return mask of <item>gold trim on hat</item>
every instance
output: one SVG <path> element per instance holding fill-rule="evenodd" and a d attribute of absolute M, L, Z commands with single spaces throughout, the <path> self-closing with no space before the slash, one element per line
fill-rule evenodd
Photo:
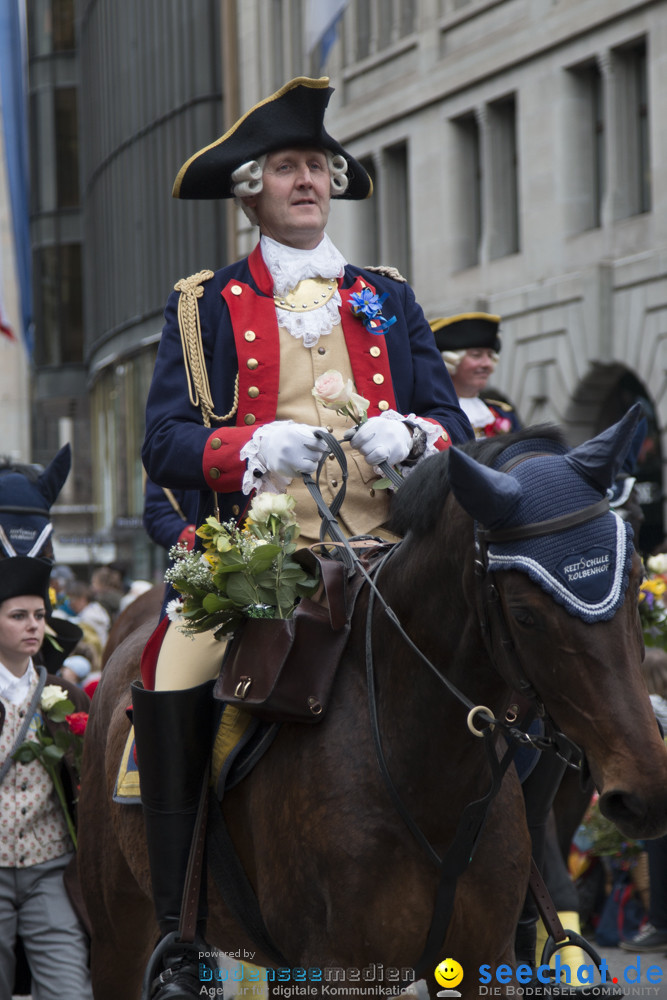
<path fill-rule="evenodd" d="M 203 154 L 226 141 L 242 124 L 245 120 L 259 108 L 280 98 L 286 93 L 300 85 L 314 89 L 326 89 L 330 83 L 330 77 L 321 77 L 316 79 L 307 77 L 298 77 L 289 81 L 273 94 L 254 105 L 223 135 L 211 143 L 195 152 L 183 165 L 177 175 L 172 190 L 172 197 L 178 198 L 183 177 L 190 165 Z"/>
<path fill-rule="evenodd" d="M 429 321 L 429 325 L 434 333 L 447 326 L 462 321 L 474 319 L 485 320 L 491 323 L 499 324 L 501 321 L 501 316 L 494 314 L 490 314 L 483 312 L 468 312 L 444 318 L 438 318 Z"/>
<path fill-rule="evenodd" d="M 302 313 L 316 309 L 325 304 L 332 298 L 338 287 L 336 279 L 327 279 L 320 277 L 302 279 L 292 290 L 281 296 L 274 296 L 274 301 L 277 308 L 282 309 L 288 312 Z"/>

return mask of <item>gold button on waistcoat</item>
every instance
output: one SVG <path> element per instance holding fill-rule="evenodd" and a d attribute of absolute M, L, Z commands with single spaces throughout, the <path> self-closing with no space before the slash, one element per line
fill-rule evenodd
<path fill-rule="evenodd" d="M 244 334 L 244 339 L 248 342 L 253 342 L 256 338 L 256 333 L 251 330 L 247 330 Z"/>
<path fill-rule="evenodd" d="M 250 413 L 245 415 L 244 420 L 245 424 L 247 425 L 251 425 L 255 423 L 256 421 L 256 416 Z"/>
<path fill-rule="evenodd" d="M 212 449 L 216 450 L 220 448 L 222 444 L 222 442 L 220 438 L 216 437 L 212 439 L 211 438 L 210 444 Z"/>
<path fill-rule="evenodd" d="M 253 370 L 257 369 L 259 363 L 257 359 L 253 358 L 249 358 L 246 363 L 248 369 Z"/>
<path fill-rule="evenodd" d="M 252 386 L 248 388 L 248 396 L 251 398 L 256 398 L 260 395 L 260 390 L 257 386 Z"/>
<path fill-rule="evenodd" d="M 234 516 L 238 516 L 239 512 L 240 514 L 240 509 L 238 505 L 234 504 L 231 509 L 231 511 Z"/>
<path fill-rule="evenodd" d="M 373 375 L 373 381 L 376 385 L 380 385 L 384 383 L 384 377 L 381 373 L 377 373 Z"/>
<path fill-rule="evenodd" d="M 241 295 L 243 290 L 241 286 L 234 284 L 236 285 L 232 285 L 230 290 L 233 295 L 237 296 Z"/>
<path fill-rule="evenodd" d="M 378 406 L 379 410 L 384 411 L 388 410 L 389 408 L 389 404 L 386 400 L 383 400 L 379 401 Z"/>
<path fill-rule="evenodd" d="M 219 469 L 215 468 L 211 468 L 209 471 L 209 475 L 211 479 L 216 480 L 220 477 L 221 473 Z"/>
<path fill-rule="evenodd" d="M 381 354 L 381 350 L 378 346 L 374 346 L 370 348 L 370 355 L 373 357 L 379 357 Z"/>

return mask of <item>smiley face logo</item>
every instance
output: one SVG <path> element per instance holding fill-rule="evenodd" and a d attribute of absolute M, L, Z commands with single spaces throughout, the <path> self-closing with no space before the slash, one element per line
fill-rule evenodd
<path fill-rule="evenodd" d="M 437 981 L 440 985 L 448 989 L 452 989 L 461 983 L 464 974 L 463 969 L 459 962 L 451 958 L 445 958 L 437 967 L 434 974 Z"/>

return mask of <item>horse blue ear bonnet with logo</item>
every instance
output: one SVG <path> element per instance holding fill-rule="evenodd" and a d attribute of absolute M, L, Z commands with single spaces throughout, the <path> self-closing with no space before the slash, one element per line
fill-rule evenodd
<path fill-rule="evenodd" d="M 463 508 L 483 527 L 492 531 L 548 521 L 593 506 L 608 494 L 629 450 L 642 409 L 637 403 L 621 421 L 572 450 L 552 441 L 532 438 L 509 446 L 496 461 L 496 466 L 508 466 L 507 471 L 482 465 L 457 448 L 450 449 L 449 472 L 452 491 Z M 611 618 L 622 604 L 628 584 L 633 548 L 633 528 L 609 509 L 586 522 L 541 536 L 510 541 L 490 541 L 488 548 L 488 570 L 522 570 L 568 612 L 590 623 Z M 513 466 L 511 461 L 526 456 Z"/>
<path fill-rule="evenodd" d="M 53 528 L 50 522 L 50 508 L 60 492 L 69 473 L 71 465 L 71 450 L 69 443 L 61 448 L 48 466 L 32 482 L 24 473 L 8 468 L 0 471 L 0 548 L 6 557 L 39 555 Z"/>

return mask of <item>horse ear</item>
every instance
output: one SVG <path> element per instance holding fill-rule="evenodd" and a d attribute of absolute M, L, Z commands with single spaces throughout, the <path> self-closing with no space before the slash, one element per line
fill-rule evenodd
<path fill-rule="evenodd" d="M 522 488 L 519 482 L 511 476 L 480 464 L 456 447 L 449 449 L 449 474 L 451 489 L 458 502 L 468 514 L 487 528 L 494 528 L 504 524 L 518 504 L 522 494 Z"/>
<path fill-rule="evenodd" d="M 38 478 L 37 485 L 42 495 L 50 508 L 60 492 L 66 480 L 71 468 L 71 448 L 69 443 L 62 447 L 51 462 L 45 469 Z"/>
<path fill-rule="evenodd" d="M 642 405 L 636 402 L 620 421 L 606 429 L 594 438 L 574 448 L 565 456 L 565 460 L 576 472 L 594 482 L 602 491 L 606 491 L 612 484 L 621 470 L 626 457 L 632 446 L 636 430 L 642 414 Z"/>

